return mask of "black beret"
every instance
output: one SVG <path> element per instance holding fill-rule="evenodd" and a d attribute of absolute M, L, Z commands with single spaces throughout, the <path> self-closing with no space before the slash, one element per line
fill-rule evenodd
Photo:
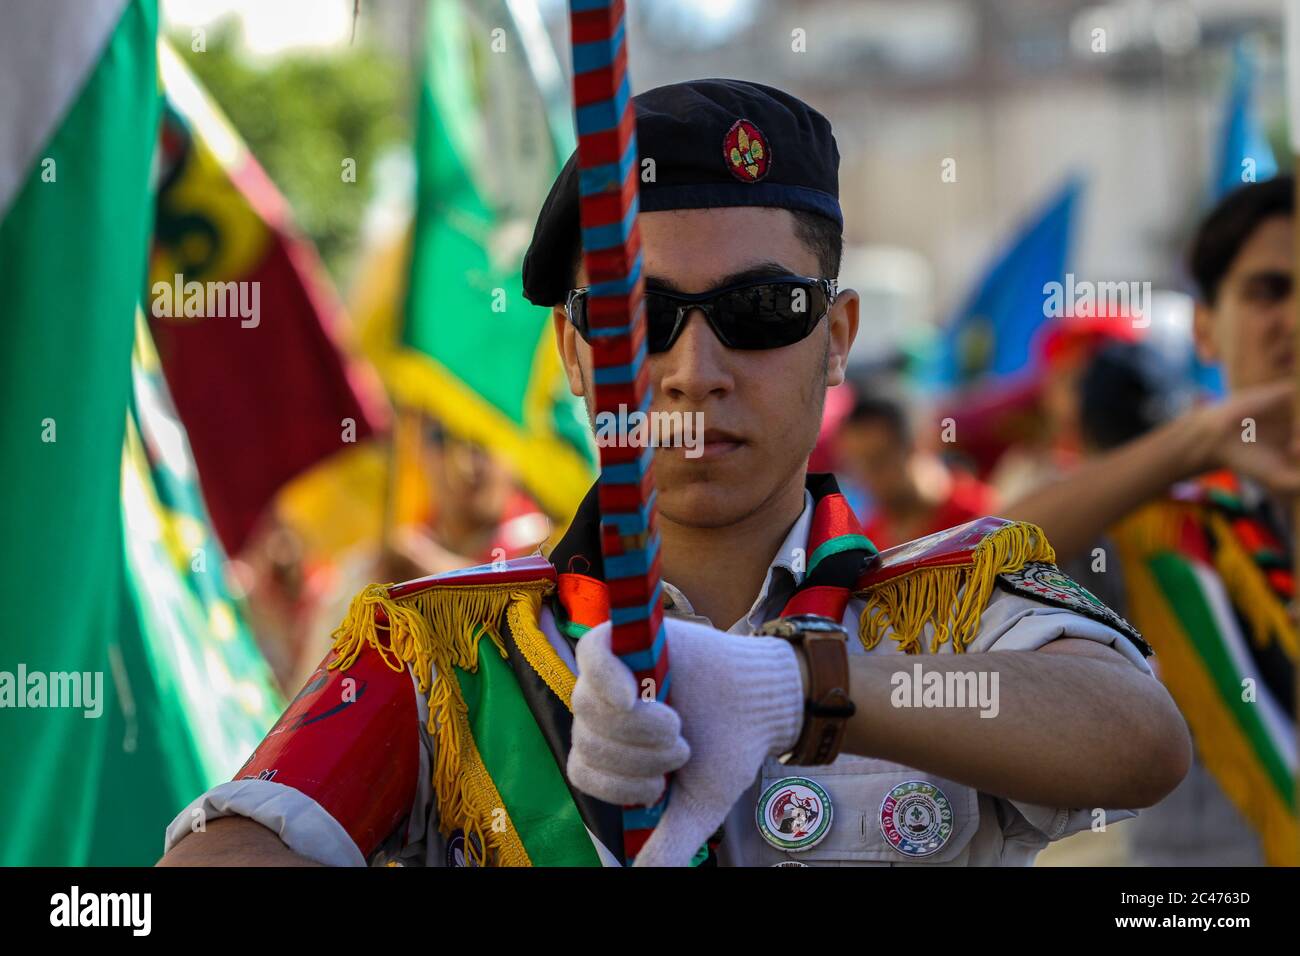
<path fill-rule="evenodd" d="M 732 79 L 701 79 L 655 88 L 633 97 L 640 159 L 654 159 L 654 181 L 640 181 L 640 211 L 745 206 L 777 207 L 816 213 L 844 226 L 838 198 L 838 150 L 828 119 L 799 99 L 773 87 Z M 580 240 L 577 157 L 574 153 L 560 172 L 542 208 L 523 265 L 523 294 L 533 304 L 551 306 L 564 302 Z"/>

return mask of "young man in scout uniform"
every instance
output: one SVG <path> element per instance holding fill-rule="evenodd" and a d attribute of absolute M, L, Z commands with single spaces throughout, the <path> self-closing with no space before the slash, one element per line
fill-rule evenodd
<path fill-rule="evenodd" d="M 1294 371 L 1293 179 L 1282 177 L 1236 190 L 1203 220 L 1192 244 L 1188 265 L 1199 289 L 1193 331 L 1201 359 L 1221 365 L 1228 392 L 1226 401 L 1193 409 L 1149 434 L 1096 459 L 1076 474 L 1012 506 L 1008 512 L 1043 525 L 1064 559 L 1087 553 L 1099 528 L 1109 528 L 1114 547 L 1098 577 L 1118 578 L 1129 614 L 1157 650 L 1159 671 L 1192 729 L 1197 759 L 1186 781 L 1164 802 L 1128 829 L 1136 862 L 1158 865 L 1300 864 L 1300 839 L 1291 797 L 1295 767 L 1295 670 L 1298 642 L 1295 620 L 1288 610 L 1294 599 L 1290 500 L 1300 489 L 1300 465 L 1289 454 Z"/>
<path fill-rule="evenodd" d="M 836 288 L 843 222 L 838 202 L 838 153 L 827 119 L 783 91 L 734 80 L 701 80 L 654 89 L 635 98 L 642 163 L 654 161 L 640 194 L 650 378 L 655 411 L 703 415 L 702 447 L 657 449 L 655 467 L 673 707 L 624 699 L 630 675 L 610 654 L 597 495 L 590 493 L 551 555 L 370 589 L 356 597 L 330 656 L 234 780 L 214 788 L 177 816 L 167 834 L 165 863 L 600 865 L 618 861 L 623 801 L 652 801 L 666 771 L 677 771 L 668 812 L 638 861 L 680 865 L 1028 863 L 1048 841 L 1103 819 L 1106 807 L 1148 806 L 1184 775 L 1189 751 L 1181 718 L 1145 663 L 1140 635 L 1054 569 L 1051 547 L 1035 527 L 987 518 L 877 556 L 829 476 L 805 474 L 827 387 L 839 383 L 858 322 L 857 294 Z M 589 399 L 592 370 L 580 259 L 576 163 L 570 159 L 542 210 L 523 272 L 529 300 L 552 307 L 571 388 Z M 945 681 L 969 700 L 933 692 Z"/>

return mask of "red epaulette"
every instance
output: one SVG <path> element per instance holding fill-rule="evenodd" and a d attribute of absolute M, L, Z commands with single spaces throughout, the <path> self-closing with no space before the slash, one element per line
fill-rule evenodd
<path fill-rule="evenodd" d="M 855 593 L 866 600 L 859 630 L 865 649 L 871 650 L 888 631 L 902 653 L 920 652 L 921 638 L 927 627 L 934 628 L 929 651 L 933 652 L 950 639 L 954 650 L 962 651 L 977 635 L 980 617 L 1001 576 L 1035 562 L 1050 565 L 1056 556 L 1040 527 L 995 517 L 984 517 L 881 552 L 856 582 Z"/>
<path fill-rule="evenodd" d="M 392 585 L 388 589 L 388 596 L 394 600 L 408 597 L 441 587 L 490 586 L 503 586 L 524 583 L 547 581 L 554 585 L 556 578 L 555 567 L 546 559 L 538 554 L 525 557 L 495 562 L 423 577 Z"/>
<path fill-rule="evenodd" d="M 1007 519 L 989 516 L 980 518 L 882 551 L 866 567 L 854 587 L 855 591 L 874 589 L 888 582 L 918 570 L 960 567 L 973 564 L 977 547 L 992 535 L 1017 523 Z"/>

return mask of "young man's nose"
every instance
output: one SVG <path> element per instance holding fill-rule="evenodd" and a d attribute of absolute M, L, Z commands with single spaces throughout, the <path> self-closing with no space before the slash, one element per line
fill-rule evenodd
<path fill-rule="evenodd" d="M 728 351 L 709 326 L 701 310 L 695 308 L 687 315 L 680 335 L 669 350 L 655 356 L 660 373 L 657 385 L 663 397 L 699 402 L 713 394 L 724 394 L 735 386 L 729 366 Z"/>

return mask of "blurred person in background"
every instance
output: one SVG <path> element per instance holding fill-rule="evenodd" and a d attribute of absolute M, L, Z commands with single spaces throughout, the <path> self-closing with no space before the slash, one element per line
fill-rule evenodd
<path fill-rule="evenodd" d="M 534 552 L 550 533 L 550 521 L 518 486 L 509 465 L 499 456 L 468 440 L 451 435 L 438 423 L 421 415 L 420 442 L 411 452 L 419 458 L 419 473 L 425 481 L 419 497 L 427 503 L 418 523 L 400 523 L 391 530 L 387 544 L 377 549 L 371 544 L 338 557 L 309 556 L 295 529 L 269 512 L 231 569 L 245 594 L 252 629 L 282 688 L 290 692 L 301 686 L 328 646 L 329 633 L 345 613 L 350 595 L 370 581 L 402 581 L 488 563 L 499 563 Z"/>
<path fill-rule="evenodd" d="M 519 487 L 509 466 L 501 456 L 472 441 L 451 434 L 437 422 L 425 416 L 420 450 L 421 470 L 428 480 L 429 513 L 422 525 L 395 529 L 392 545 L 380 565 L 381 581 L 404 580 L 514 558 L 533 552 L 548 536 L 550 524 L 535 504 Z"/>
<path fill-rule="evenodd" d="M 535 552 L 550 533 L 550 521 L 519 487 L 512 470 L 503 457 L 472 441 L 453 435 L 431 417 L 421 414 L 418 447 L 410 450 L 419 460 L 419 475 L 425 480 L 420 497 L 427 503 L 419 522 L 398 524 L 378 551 L 369 546 L 311 574 L 297 632 L 300 636 L 287 688 L 300 688 L 328 648 L 335 625 L 345 617 L 351 596 L 371 581 L 404 581 L 485 564 L 499 564 Z"/>
<path fill-rule="evenodd" d="M 1058 319 L 1044 326 L 1036 342 L 1039 369 L 1037 406 L 1042 417 L 1042 429 L 1030 440 L 1014 445 L 1001 456 L 989 479 L 1002 501 L 1014 500 L 1072 471 L 1081 460 L 1083 440 L 1080 417 L 1080 381 L 1094 356 L 1111 342 L 1133 342 L 1140 336 L 1131 322 L 1123 316 L 1077 315 Z"/>
<path fill-rule="evenodd" d="M 299 535 L 291 526 L 269 513 L 260 522 L 243 551 L 229 562 L 232 578 L 242 591 L 250 629 L 283 691 L 295 687 L 307 623 L 312 617 L 312 579 L 316 569 L 310 566 Z"/>
<path fill-rule="evenodd" d="M 1295 668 L 1297 653 L 1292 556 L 1294 537 L 1291 508 L 1300 480 L 1292 422 L 1295 304 L 1293 289 L 1294 181 L 1288 176 L 1242 187 L 1225 198 L 1201 223 L 1190 248 L 1189 267 L 1198 288 L 1193 333 L 1200 360 L 1221 365 L 1228 394 L 1221 402 L 1198 406 L 1084 463 L 1075 473 L 1012 504 L 1007 514 L 1042 525 L 1063 562 L 1091 554 L 1096 574 L 1119 577 L 1126 611 L 1157 650 L 1156 666 L 1192 729 L 1198 765 L 1163 805 L 1131 828 L 1133 856 L 1139 863 L 1193 865 L 1297 864 L 1297 828 L 1291 796 L 1295 757 Z M 1115 400 L 1092 426 L 1099 445 L 1144 428 L 1142 391 Z M 1110 528 L 1114 549 L 1093 550 L 1098 528 Z M 1126 414 L 1133 421 L 1127 430 L 1113 425 Z"/>
<path fill-rule="evenodd" d="M 1119 447 L 1172 420 L 1192 404 L 1192 389 L 1178 368 L 1157 349 L 1146 342 L 1114 341 L 1096 353 L 1077 380 L 1080 451 L 1085 461 Z M 1062 566 L 1111 607 L 1128 607 L 1121 574 L 1115 573 L 1116 563 L 1103 567 L 1093 557 L 1101 547 L 1103 553 L 1113 553 L 1114 545 L 1104 531 L 1087 551 L 1072 560 L 1061 559 Z"/>
<path fill-rule="evenodd" d="M 869 510 L 862 516 L 866 535 L 879 548 L 884 549 L 997 512 L 993 490 L 962 469 L 952 468 L 936 453 L 917 440 L 905 400 L 896 391 L 866 387 L 840 425 L 834 442 L 840 471 L 850 481 L 861 485 L 870 496 Z"/>

